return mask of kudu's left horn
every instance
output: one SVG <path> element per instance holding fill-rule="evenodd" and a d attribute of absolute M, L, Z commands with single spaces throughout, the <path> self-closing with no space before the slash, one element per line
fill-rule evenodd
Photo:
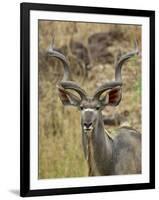
<path fill-rule="evenodd" d="M 86 97 L 86 93 L 78 84 L 73 81 L 72 82 L 72 78 L 70 70 L 69 65 L 65 56 L 64 55 L 53 48 L 53 45 L 50 45 L 49 49 L 48 47 L 47 55 L 51 57 L 55 57 L 61 61 L 63 65 L 64 69 L 64 74 L 62 80 L 58 83 L 61 88 L 61 86 L 65 89 L 70 89 L 75 91 L 80 95 L 81 99 L 87 98 Z M 57 86 L 58 88 L 58 85 Z"/>

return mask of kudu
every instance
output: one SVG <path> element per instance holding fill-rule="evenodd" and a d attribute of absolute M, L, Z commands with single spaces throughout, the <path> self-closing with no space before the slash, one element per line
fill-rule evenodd
<path fill-rule="evenodd" d="M 62 61 L 64 68 L 64 74 L 62 79 L 57 85 L 59 96 L 64 106 L 68 106 L 68 105 L 77 107 L 81 112 L 82 141 L 83 145 L 84 153 L 86 159 L 88 163 L 89 172 L 89 176 L 108 175 L 131 174 L 136 174 L 141 173 L 141 134 L 135 130 L 127 127 L 121 127 L 117 132 L 116 137 L 112 138 L 105 129 L 102 116 L 102 110 L 107 106 L 116 106 L 120 103 L 122 96 L 122 81 L 121 70 L 123 63 L 133 56 L 138 53 L 137 48 L 133 51 L 124 55 L 117 59 L 115 67 L 115 80 L 110 82 L 106 82 L 99 87 L 98 87 L 93 96 L 88 96 L 86 92 L 76 83 L 72 80 L 69 69 L 69 65 L 64 55 L 58 52 L 51 47 L 48 51 L 48 55 L 56 58 Z M 79 96 L 69 91 L 72 90 L 79 94 Z"/>

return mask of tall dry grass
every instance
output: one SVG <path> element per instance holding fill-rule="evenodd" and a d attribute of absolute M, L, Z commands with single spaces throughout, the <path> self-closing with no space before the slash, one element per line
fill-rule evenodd
<path fill-rule="evenodd" d="M 112 53 L 116 54 L 119 48 L 120 49 L 125 52 L 133 49 L 133 43 L 134 37 L 136 37 L 140 48 L 141 44 L 141 26 L 104 24 L 82 23 L 51 21 L 39 21 L 39 179 L 63 177 L 76 177 L 87 176 L 88 171 L 87 168 L 87 164 L 84 158 L 81 140 L 80 113 L 75 108 L 67 107 L 69 108 L 64 108 L 58 97 L 56 86 L 57 81 L 60 80 L 63 70 L 61 63 L 55 59 L 48 59 L 46 56 L 46 51 L 54 34 L 54 43 L 55 47 L 59 48 L 63 46 L 69 47 L 68 46 L 71 39 L 83 42 L 83 44 L 87 46 L 88 38 L 91 34 L 98 32 L 106 32 L 110 31 L 115 32 L 122 32 L 124 37 L 119 39 L 114 38 L 113 45 L 109 47 Z M 134 57 L 133 59 L 124 65 L 122 72 L 123 80 L 123 96 L 122 101 L 117 108 L 112 108 L 108 107 L 104 111 L 105 114 L 128 111 L 130 114 L 128 117 L 129 124 L 134 128 L 141 130 L 141 74 L 140 57 Z M 114 78 L 114 70 L 113 65 L 96 63 L 93 67 L 83 85 L 82 86 L 90 95 L 94 91 L 97 85 L 106 80 L 110 80 Z M 76 63 L 69 59 L 70 52 L 69 48 L 67 48 L 66 56 L 70 62 L 72 72 L 75 80 L 80 82 L 81 78 L 78 73 L 75 73 L 76 69 L 75 68 Z M 112 132 L 116 127 L 111 127 Z"/>

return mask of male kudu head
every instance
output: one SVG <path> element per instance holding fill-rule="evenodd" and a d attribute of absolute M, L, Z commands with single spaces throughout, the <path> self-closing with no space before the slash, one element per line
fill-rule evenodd
<path fill-rule="evenodd" d="M 112 106 L 116 106 L 120 103 L 122 95 L 122 84 L 121 69 L 124 62 L 139 52 L 137 48 L 133 51 L 126 54 L 122 56 L 116 60 L 115 69 L 115 80 L 113 81 L 106 82 L 96 89 L 96 90 L 92 96 L 87 95 L 87 94 L 76 82 L 72 81 L 71 75 L 69 69 L 69 65 L 64 55 L 57 51 L 52 48 L 49 48 L 48 52 L 48 56 L 56 57 L 57 58 L 63 63 L 64 69 L 64 74 L 62 79 L 57 85 L 59 96 L 64 106 L 74 106 L 78 108 L 81 112 L 81 121 L 82 129 L 85 131 L 89 131 L 94 129 L 96 121 L 97 121 L 102 110 L 108 105 Z M 75 95 L 71 90 L 76 92 L 79 95 Z"/>

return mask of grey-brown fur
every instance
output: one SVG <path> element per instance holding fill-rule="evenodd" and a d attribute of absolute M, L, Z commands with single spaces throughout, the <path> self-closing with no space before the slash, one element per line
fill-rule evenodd
<path fill-rule="evenodd" d="M 85 153 L 86 158 L 87 156 L 89 171 L 89 176 L 102 175 L 108 175 L 131 174 L 137 174 L 141 173 L 141 134 L 134 130 L 129 128 L 123 128 L 119 129 L 116 137 L 112 139 L 105 131 L 102 118 L 102 117 L 101 113 L 100 116 L 97 121 L 95 129 L 90 133 L 91 132 L 84 132 L 84 129 L 82 134 L 83 140 L 83 145 Z M 87 147 L 88 144 L 88 149 Z"/>
<path fill-rule="evenodd" d="M 114 170 L 114 174 L 136 174 L 141 173 L 141 134 L 132 129 L 126 127 L 120 129 L 119 132 L 118 136 L 114 139 L 113 143 L 114 147 L 114 164 L 115 162 Z"/>

